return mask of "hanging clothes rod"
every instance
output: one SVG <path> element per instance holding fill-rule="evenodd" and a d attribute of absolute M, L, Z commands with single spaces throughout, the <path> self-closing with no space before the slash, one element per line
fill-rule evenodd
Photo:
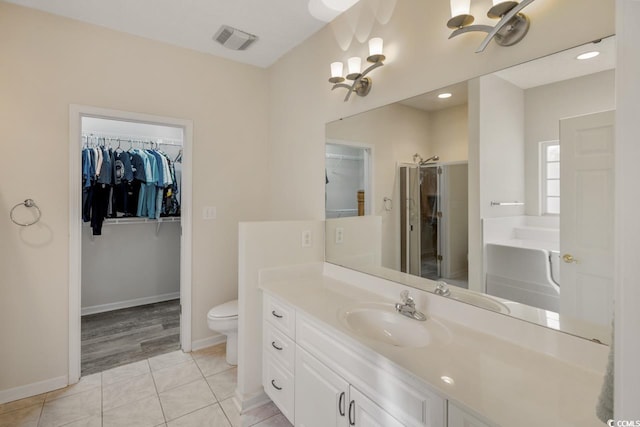
<path fill-rule="evenodd" d="M 121 142 L 136 143 L 151 144 L 171 146 L 183 146 L 182 141 L 178 140 L 171 139 L 165 138 L 148 138 L 134 139 L 126 137 L 121 137 L 110 135 L 98 134 L 90 133 L 88 134 L 82 134 L 82 138 L 88 142 L 92 139 L 100 140 L 104 140 L 106 142 Z"/>
<path fill-rule="evenodd" d="M 340 154 L 326 153 L 325 158 L 328 159 L 348 160 L 352 160 L 357 161 L 363 160 L 363 157 L 359 156 L 349 155 Z"/>
<path fill-rule="evenodd" d="M 516 201 L 512 202 L 505 202 L 491 201 L 491 206 L 524 206 L 524 202 L 520 202 Z"/>

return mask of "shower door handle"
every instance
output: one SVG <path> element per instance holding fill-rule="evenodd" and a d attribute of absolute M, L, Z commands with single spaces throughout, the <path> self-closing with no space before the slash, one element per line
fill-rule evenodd
<path fill-rule="evenodd" d="M 563 261 L 566 263 L 578 263 L 578 260 L 574 258 L 571 254 L 564 254 L 562 257 Z"/>

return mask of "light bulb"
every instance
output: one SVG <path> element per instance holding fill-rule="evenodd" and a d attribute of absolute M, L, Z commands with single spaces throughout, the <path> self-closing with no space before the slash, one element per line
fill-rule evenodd
<path fill-rule="evenodd" d="M 341 62 L 334 62 L 330 64 L 331 70 L 331 77 L 334 78 L 338 77 L 342 77 L 343 69 L 343 63 Z"/>
<path fill-rule="evenodd" d="M 451 12 L 451 16 L 454 17 L 461 15 L 469 15 L 470 11 L 470 0 L 450 0 Z M 496 1 L 494 0 L 494 5 Z M 502 0 L 498 1 L 499 2 Z"/>
<path fill-rule="evenodd" d="M 361 58 L 359 57 L 352 57 L 348 59 L 348 66 L 349 74 L 360 74 L 361 66 Z"/>
<path fill-rule="evenodd" d="M 370 56 L 377 55 L 382 55 L 383 51 L 383 39 L 378 37 L 369 40 L 369 54 Z"/>

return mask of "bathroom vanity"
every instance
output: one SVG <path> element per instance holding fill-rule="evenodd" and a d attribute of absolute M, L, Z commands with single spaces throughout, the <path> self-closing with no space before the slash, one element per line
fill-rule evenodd
<path fill-rule="evenodd" d="M 396 314 L 394 304 L 400 301 L 400 292 L 409 288 L 391 283 L 366 289 L 325 272 L 276 280 L 263 280 L 260 285 L 263 292 L 263 385 L 265 392 L 295 426 L 468 427 L 501 426 L 598 426 L 594 409 L 603 373 L 533 351 L 445 318 L 437 304 L 460 304 L 414 289 L 410 290 L 418 309 L 427 315 L 427 320 L 423 322 Z M 468 305 L 469 315 L 473 316 L 476 308 Z"/>

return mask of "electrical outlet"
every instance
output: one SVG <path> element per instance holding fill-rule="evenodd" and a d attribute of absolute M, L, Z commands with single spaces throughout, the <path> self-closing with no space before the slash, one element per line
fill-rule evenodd
<path fill-rule="evenodd" d="M 215 207 L 208 206 L 203 208 L 203 219 L 206 220 L 212 220 L 216 219 L 217 215 L 217 211 Z"/>
<path fill-rule="evenodd" d="M 342 227 L 337 227 L 335 230 L 335 243 L 338 244 L 342 244 L 344 239 L 344 228 Z"/>
<path fill-rule="evenodd" d="M 309 230 L 303 230 L 301 234 L 301 245 L 303 248 L 306 247 L 311 247 L 312 245 L 312 238 L 311 231 Z"/>

